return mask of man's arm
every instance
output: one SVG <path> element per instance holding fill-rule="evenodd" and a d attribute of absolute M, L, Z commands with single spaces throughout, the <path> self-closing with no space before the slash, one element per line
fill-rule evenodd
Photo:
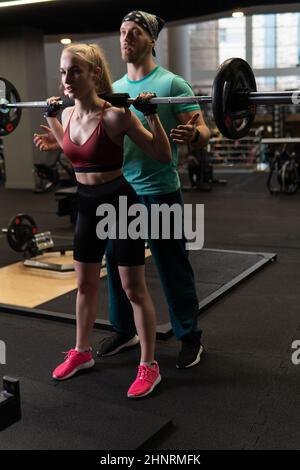
<path fill-rule="evenodd" d="M 182 113 L 175 115 L 180 123 L 175 129 L 172 129 L 170 135 L 174 142 L 178 144 L 190 144 L 196 147 L 205 147 L 209 139 L 211 134 L 209 129 L 206 125 L 201 111 L 198 110 L 191 111 Z"/>
<path fill-rule="evenodd" d="M 180 124 L 176 128 L 176 133 L 172 128 L 172 133 L 175 138 L 174 143 L 183 144 L 185 143 L 197 147 L 204 147 L 207 143 L 210 137 L 210 131 L 206 125 L 202 113 L 198 104 L 197 103 L 191 104 L 176 104 L 172 105 L 173 113 Z M 170 96 L 175 97 L 190 97 L 194 95 L 192 88 L 181 76 L 174 76 L 170 91 Z M 197 115 L 197 119 L 193 116 Z M 176 139 L 179 142 L 175 142 Z"/>

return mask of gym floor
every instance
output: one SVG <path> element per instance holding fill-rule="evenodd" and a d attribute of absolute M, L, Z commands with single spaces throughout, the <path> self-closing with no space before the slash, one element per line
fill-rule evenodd
<path fill-rule="evenodd" d="M 184 193 L 185 202 L 205 203 L 205 248 L 278 253 L 277 261 L 264 268 L 205 311 L 199 318 L 205 350 L 199 366 L 180 372 L 174 367 L 179 345 L 174 338 L 157 342 L 157 357 L 161 365 L 163 382 L 156 392 L 143 400 L 131 401 L 126 398 L 127 387 L 135 373 L 138 350 L 133 350 L 97 362 L 95 369 L 54 387 L 50 377 L 51 368 L 56 365 L 61 350 L 73 340 L 74 326 L 44 320 L 20 317 L 6 313 L 0 313 L 1 338 L 8 343 L 8 365 L 1 365 L 1 375 L 9 374 L 20 376 L 23 420 L 1 433 L 1 449 L 80 448 L 115 449 L 126 448 L 171 449 L 292 449 L 300 448 L 300 425 L 298 417 L 300 409 L 299 376 L 300 366 L 292 363 L 292 342 L 300 338 L 299 295 L 300 250 L 300 194 L 271 196 L 265 188 L 267 174 L 259 173 L 221 175 L 228 180 L 227 186 L 215 186 L 211 194 L 194 191 Z M 0 189 L 0 199 L 5 202 L 0 208 L 0 226 L 5 226 L 12 215 L 18 212 L 27 212 L 38 221 L 39 230 L 50 230 L 55 233 L 72 233 L 68 218 L 57 218 L 54 194 L 34 195 L 29 192 Z M 126 421 L 128 409 L 136 424 L 136 432 L 120 443 L 117 431 L 119 412 Z M 101 447 L 96 432 L 106 431 L 106 439 Z M 73 441 L 79 421 L 82 427 L 81 439 Z M 83 423 L 81 409 L 88 409 L 88 420 Z M 141 442 L 136 435 L 149 430 L 150 441 L 145 434 Z M 93 339 L 97 340 L 107 333 L 96 330 Z M 7 246 L 7 261 L 12 262 L 11 250 Z M 126 429 L 132 430 L 127 420 Z M 15 261 L 21 257 L 14 253 Z"/>

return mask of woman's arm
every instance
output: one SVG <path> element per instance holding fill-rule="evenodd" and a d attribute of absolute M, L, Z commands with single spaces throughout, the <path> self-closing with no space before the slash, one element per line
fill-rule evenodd
<path fill-rule="evenodd" d="M 63 135 L 64 133 L 62 125 L 56 117 L 46 117 L 47 121 L 52 133 L 54 136 L 59 146 L 62 148 Z"/>
<path fill-rule="evenodd" d="M 57 97 L 52 97 L 47 100 L 48 104 L 47 110 L 45 114 L 49 127 L 51 131 L 59 146 L 62 148 L 62 146 L 64 131 L 63 125 L 60 122 L 56 117 L 59 112 L 59 107 L 56 107 L 56 103 L 59 98 Z M 67 108 L 62 111 L 62 122 L 64 123 L 66 119 L 66 114 L 69 115 L 69 109 Z"/>
<path fill-rule="evenodd" d="M 130 113 L 129 118 L 129 125 L 125 133 L 131 138 L 134 143 L 140 147 L 143 151 L 159 161 L 163 163 L 169 163 L 172 159 L 171 146 L 165 131 L 157 114 L 152 114 L 146 117 L 150 130 L 148 131 L 134 113 L 128 112 Z"/>
<path fill-rule="evenodd" d="M 148 102 L 154 94 L 144 93 L 139 95 L 138 103 L 139 109 L 147 115 L 146 118 L 150 128 L 150 131 L 146 129 L 136 115 L 127 108 L 118 108 L 112 107 L 107 110 L 107 124 L 109 124 L 107 129 L 110 135 L 119 141 L 123 141 L 124 135 L 128 135 L 132 141 L 142 149 L 146 153 L 157 160 L 163 163 L 167 163 L 172 160 L 172 156 L 170 143 L 158 116 L 155 109 L 155 105 L 148 103 Z M 133 104 L 137 107 L 136 103 Z"/>
<path fill-rule="evenodd" d="M 36 147 L 41 151 L 46 151 L 59 150 L 60 148 L 50 128 L 46 126 L 41 124 L 40 127 L 46 132 L 42 134 L 34 133 L 34 136 L 33 141 Z"/>

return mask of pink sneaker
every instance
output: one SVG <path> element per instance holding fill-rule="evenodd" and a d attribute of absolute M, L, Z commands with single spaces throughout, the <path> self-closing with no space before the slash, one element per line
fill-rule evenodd
<path fill-rule="evenodd" d="M 52 377 L 57 380 L 64 380 L 69 378 L 79 371 L 79 370 L 86 369 L 90 368 L 94 366 L 95 362 L 92 356 L 92 350 L 85 352 L 79 352 L 75 349 L 70 349 L 66 354 L 64 362 L 57 367 L 53 372 Z"/>
<path fill-rule="evenodd" d="M 136 398 L 143 397 L 151 393 L 156 386 L 156 385 L 160 383 L 161 379 L 158 363 L 154 360 L 155 364 L 153 368 L 152 368 L 145 364 L 139 365 L 137 377 L 128 390 L 127 395 L 130 398 Z"/>

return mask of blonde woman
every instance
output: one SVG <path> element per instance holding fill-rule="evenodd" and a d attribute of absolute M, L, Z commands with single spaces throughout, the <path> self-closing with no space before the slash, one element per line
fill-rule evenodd
<path fill-rule="evenodd" d="M 74 44 L 66 47 L 62 53 L 60 63 L 61 81 L 65 94 L 74 100 L 75 106 L 62 110 L 62 125 L 57 118 L 58 110 L 57 97 L 49 98 L 46 116 L 50 128 L 60 146 L 73 165 L 78 185 L 78 197 L 79 209 L 74 238 L 74 259 L 78 288 L 76 306 L 77 327 L 75 348 L 68 351 L 64 361 L 53 371 L 53 379 L 64 380 L 74 375 L 78 370 L 92 368 L 94 361 L 90 344 L 90 336 L 98 311 L 98 291 L 101 262 L 108 240 L 97 238 L 96 229 L 99 218 L 96 214 L 98 206 L 106 202 L 114 206 L 118 215 L 119 196 L 126 196 L 128 206 L 137 202 L 137 197 L 135 192 L 122 175 L 123 153 L 123 141 L 125 134 L 155 160 L 168 163 L 171 159 L 171 151 L 169 141 L 157 115 L 155 106 L 149 103 L 152 94 L 142 94 L 137 100 L 136 107 L 145 114 L 150 131 L 146 129 L 135 115 L 128 109 L 113 107 L 98 95 L 112 92 L 110 73 L 103 53 L 97 45 Z M 135 240 L 128 238 L 114 240 L 114 251 L 123 288 L 133 308 L 135 324 L 141 343 L 141 359 L 137 376 L 128 391 L 128 397 L 137 398 L 149 394 L 161 380 L 158 363 L 154 359 L 156 324 L 154 307 L 145 282 L 144 267 L 144 241 L 140 238 Z M 35 145 L 41 145 L 40 137 L 35 135 Z"/>

